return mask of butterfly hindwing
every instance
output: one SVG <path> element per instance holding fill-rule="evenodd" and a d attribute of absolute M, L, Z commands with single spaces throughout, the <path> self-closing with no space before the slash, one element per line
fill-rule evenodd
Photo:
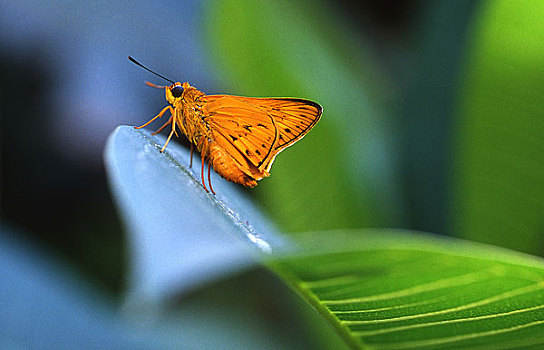
<path fill-rule="evenodd" d="M 242 158 L 249 160 L 255 167 L 260 168 L 271 157 L 278 137 L 276 128 L 272 118 L 267 112 L 237 99 L 232 96 L 220 95 L 209 95 L 204 98 L 202 106 L 202 110 L 205 121 L 214 135 L 215 139 L 239 164 L 244 165 L 245 161 Z"/>

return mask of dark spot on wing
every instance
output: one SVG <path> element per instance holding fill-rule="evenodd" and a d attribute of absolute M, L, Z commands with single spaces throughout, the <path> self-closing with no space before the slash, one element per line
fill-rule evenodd
<path fill-rule="evenodd" d="M 253 126 L 250 125 L 245 125 L 242 127 L 249 131 L 251 131 L 251 127 Z"/>
<path fill-rule="evenodd" d="M 292 133 L 291 132 L 289 128 L 285 128 L 284 131 L 288 133 Z"/>
<path fill-rule="evenodd" d="M 233 142 L 237 140 L 238 138 L 232 135 L 229 135 L 231 138 Z"/>
<path fill-rule="evenodd" d="M 261 152 L 259 150 L 255 150 L 255 153 L 259 155 L 261 155 Z"/>
<path fill-rule="evenodd" d="M 247 150 L 244 152 L 248 155 L 246 156 L 250 156 L 251 158 L 252 154 L 249 150 Z"/>
<path fill-rule="evenodd" d="M 258 122 L 257 126 L 262 127 L 266 129 L 267 129 L 267 126 L 263 124 L 259 123 Z"/>

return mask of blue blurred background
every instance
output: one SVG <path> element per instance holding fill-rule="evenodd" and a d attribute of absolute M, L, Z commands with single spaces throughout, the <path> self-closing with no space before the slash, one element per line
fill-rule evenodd
<path fill-rule="evenodd" d="M 203 4 L 191 1 L 158 3 L 101 1 L 88 3 L 59 1 L 2 1 L 0 19 L 2 86 L 2 220 L 23 229 L 29 235 L 75 263 L 96 281 L 117 292 L 121 289 L 123 260 L 122 229 L 107 190 L 102 155 L 106 139 L 116 126 L 123 124 L 136 125 L 155 113 L 165 103 L 163 93 L 143 85 L 144 81 L 155 79 L 127 60 L 127 55 L 133 55 L 165 75 L 194 82 L 204 89 L 211 89 L 218 84 L 211 70 L 207 51 L 200 38 L 203 18 Z"/>
<path fill-rule="evenodd" d="M 254 96 L 294 96 L 312 99 L 325 106 L 322 120 L 303 141 L 278 156 L 270 176 L 255 189 L 247 191 L 284 232 L 361 227 L 399 227 L 467 238 L 538 255 L 543 253 L 544 203 L 544 50 L 543 2 L 465 1 L 447 2 L 421 1 L 230 1 L 89 2 L 27 1 L 0 1 L 1 185 L 1 218 L 5 235 L 23 237 L 30 246 L 43 247 L 114 298 L 122 295 L 126 270 L 123 228 L 108 192 L 102 157 L 105 140 L 118 124 L 139 125 L 155 115 L 165 104 L 163 92 L 144 86 L 144 80 L 164 83 L 127 60 L 128 54 L 174 81 L 187 81 L 208 94 L 221 93 Z"/>

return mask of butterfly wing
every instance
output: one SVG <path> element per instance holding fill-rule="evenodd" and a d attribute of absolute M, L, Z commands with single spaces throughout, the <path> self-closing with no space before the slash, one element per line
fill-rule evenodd
<path fill-rule="evenodd" d="M 278 134 L 277 141 L 272 152 L 273 156 L 263 163 L 266 170 L 269 170 L 275 157 L 283 150 L 296 142 L 305 136 L 309 131 L 319 120 L 322 114 L 322 107 L 318 104 L 309 100 L 294 98 L 261 98 L 237 97 L 242 101 L 256 106 L 260 109 L 266 110 L 268 114 L 274 120 Z"/>
<path fill-rule="evenodd" d="M 226 150 L 241 167 L 246 167 L 248 161 L 261 172 L 268 172 L 276 155 L 284 149 L 303 137 L 318 121 L 323 109 L 316 103 L 308 100 L 288 98 L 254 98 L 224 95 L 208 95 L 201 98 L 204 120 L 208 125 L 214 136 L 214 140 Z"/>
<path fill-rule="evenodd" d="M 237 98 L 249 104 L 251 104 L 267 111 L 269 115 L 273 118 L 275 123 L 278 128 L 279 136 L 279 141 L 276 148 L 284 148 L 290 146 L 304 136 L 319 120 L 322 113 L 322 107 L 315 102 L 303 99 L 289 98 L 260 98 L 238 97 Z"/>

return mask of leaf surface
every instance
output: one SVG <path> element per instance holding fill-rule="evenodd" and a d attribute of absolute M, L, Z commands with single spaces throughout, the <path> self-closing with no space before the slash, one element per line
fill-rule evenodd
<path fill-rule="evenodd" d="M 300 246 L 305 247 L 307 256 L 295 256 L 277 265 L 277 271 L 289 281 L 293 287 L 333 324 L 346 341 L 356 348 L 385 349 L 501 349 L 522 347 L 539 348 L 544 344 L 544 265 L 541 259 L 485 245 L 451 239 L 444 239 L 403 231 L 368 230 L 364 231 L 339 231 L 294 235 Z"/>

